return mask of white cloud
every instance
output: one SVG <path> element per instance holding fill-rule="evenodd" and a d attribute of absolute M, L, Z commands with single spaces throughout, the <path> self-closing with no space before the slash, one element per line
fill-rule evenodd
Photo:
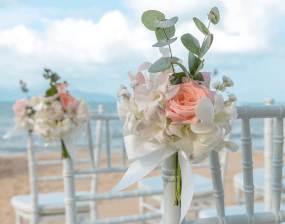
<path fill-rule="evenodd" d="M 125 0 L 125 3 L 136 13 L 132 14 L 124 14 L 118 10 L 105 13 L 98 22 L 90 20 L 68 18 L 53 20 L 46 15 L 41 17 L 37 14 L 37 19 L 41 18 L 41 29 L 32 28 L 24 23 L 7 28 L 0 26 L 0 52 L 1 88 L 12 87 L 17 85 L 19 79 L 24 79 L 32 89 L 47 83 L 41 76 L 44 67 L 50 68 L 59 73 L 63 80 L 67 80 L 70 85 L 82 90 L 90 90 L 114 94 L 121 83 L 128 84 L 127 70 L 135 71 L 139 64 L 145 60 L 153 62 L 159 57 L 158 50 L 150 46 L 156 42 L 154 32 L 147 30 L 140 21 L 141 14 L 149 8 L 163 11 L 168 17 L 179 16 L 176 35 L 178 37 L 188 32 L 198 37 L 201 43 L 203 37 L 192 21 L 192 17 L 199 17 L 205 24 L 207 20 L 207 13 L 213 4 L 210 0 L 196 1 L 181 0 L 177 1 L 148 0 L 140 1 Z M 242 0 L 232 1 L 220 0 L 215 2 L 221 11 L 221 22 L 215 26 L 211 25 L 211 30 L 215 36 L 213 46 L 206 58 L 208 64 L 225 66 L 215 55 L 232 53 L 247 54 L 264 52 L 271 53 L 277 49 L 284 48 L 273 42 L 278 36 L 284 20 L 285 6 L 282 0 L 262 1 L 254 0 L 250 1 Z M 178 39 L 173 45 L 173 52 L 175 56 L 182 57 L 187 65 L 187 51 Z M 233 65 L 237 67 L 242 63 L 241 58 Z M 26 11 L 21 7 L 21 12 Z"/>

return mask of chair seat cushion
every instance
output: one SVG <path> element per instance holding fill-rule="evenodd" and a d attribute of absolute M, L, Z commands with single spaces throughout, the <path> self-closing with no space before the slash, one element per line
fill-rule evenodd
<path fill-rule="evenodd" d="M 194 193 L 193 198 L 201 197 L 205 196 L 212 195 L 213 190 L 212 189 L 212 180 L 208 178 L 198 174 L 194 174 Z M 139 189 L 142 189 L 161 190 L 161 194 L 163 191 L 163 181 L 161 177 L 162 176 L 157 176 L 153 177 L 145 178 L 139 181 L 138 184 Z"/>
<path fill-rule="evenodd" d="M 262 169 L 254 169 L 253 172 L 253 178 L 254 182 L 255 190 L 263 192 L 265 184 L 265 179 L 264 168 L 260 168 Z M 235 175 L 234 176 L 234 186 L 239 188 L 242 189 L 243 189 L 243 173 L 239 173 Z M 285 173 L 285 167 L 283 167 L 282 173 Z M 283 186 L 285 186 L 285 179 L 283 179 Z"/>
<path fill-rule="evenodd" d="M 233 215 L 246 214 L 246 210 L 245 205 L 236 205 L 232 206 L 226 206 L 225 208 L 225 212 L 226 216 L 229 215 Z M 200 211 L 199 214 L 199 218 L 203 218 L 216 217 L 217 215 L 217 213 L 216 208 L 208 208 L 210 209 L 205 209 Z M 257 213 L 264 212 L 264 204 L 259 203 L 255 203 L 254 206 L 254 212 Z M 285 210 L 285 205 L 281 205 L 280 210 Z"/>
<path fill-rule="evenodd" d="M 39 214 L 41 215 L 50 214 L 62 214 L 65 212 L 64 197 L 64 193 L 62 192 L 57 192 L 53 193 L 39 194 L 38 197 Z M 31 209 L 31 196 L 29 195 L 18 195 L 20 196 L 15 196 L 11 199 L 11 203 L 15 210 L 19 210 L 26 213 L 29 213 Z M 89 211 L 90 202 L 78 202 L 76 203 L 78 212 L 84 212 Z M 89 194 L 89 192 L 78 192 L 77 191 L 76 196 L 80 196 Z"/>

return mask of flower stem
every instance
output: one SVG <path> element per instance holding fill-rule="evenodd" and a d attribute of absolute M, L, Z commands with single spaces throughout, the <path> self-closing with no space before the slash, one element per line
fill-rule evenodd
<path fill-rule="evenodd" d="M 178 153 L 177 151 L 174 155 L 174 163 L 175 179 L 175 188 L 174 197 L 174 206 L 180 206 L 181 204 L 181 172 L 180 165 L 178 159 Z"/>
<path fill-rule="evenodd" d="M 68 158 L 69 160 L 70 156 L 67 150 L 63 140 L 61 139 L 62 153 L 62 160 L 64 158 Z"/>

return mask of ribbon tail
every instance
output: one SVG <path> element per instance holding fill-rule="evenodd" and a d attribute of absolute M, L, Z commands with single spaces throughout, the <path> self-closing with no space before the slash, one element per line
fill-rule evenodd
<path fill-rule="evenodd" d="M 76 147 L 73 143 L 72 139 L 71 138 L 63 137 L 62 139 L 64 142 L 66 148 L 70 156 L 73 160 L 76 158 Z"/>
<path fill-rule="evenodd" d="M 63 138 L 64 143 L 69 154 L 73 160 L 76 158 L 76 153 L 77 149 L 74 143 L 73 144 L 73 139 L 74 139 L 78 136 L 83 132 L 86 131 L 85 126 L 81 125 L 78 126 L 72 129 L 63 135 L 62 140 Z M 93 158 L 92 156 L 91 161 Z"/>
<path fill-rule="evenodd" d="M 156 167 L 160 164 L 161 160 L 164 156 L 164 154 L 168 150 L 164 147 L 149 154 L 137 160 L 130 165 L 127 171 L 124 176 L 121 180 L 109 193 L 111 193 L 119 191 L 133 184 L 141 179 L 149 173 Z"/>
<path fill-rule="evenodd" d="M 178 156 L 181 169 L 182 181 L 181 203 L 181 209 L 180 224 L 182 221 L 187 213 L 193 197 L 194 191 L 194 176 L 191 163 L 189 159 L 189 158 L 184 151 L 179 150 L 178 152 Z"/>

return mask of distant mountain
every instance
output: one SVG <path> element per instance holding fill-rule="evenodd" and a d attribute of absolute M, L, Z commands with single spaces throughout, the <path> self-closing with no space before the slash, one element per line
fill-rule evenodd
<path fill-rule="evenodd" d="M 88 102 L 96 102 L 101 103 L 112 102 L 116 102 L 116 97 L 105 94 L 99 93 L 95 93 L 85 92 L 80 90 L 74 89 L 70 89 L 70 93 L 78 99 L 81 98 L 85 99 Z M 0 89 L 0 101 L 6 101 L 12 102 L 16 101 L 20 99 L 26 98 L 25 94 L 21 92 L 19 88 L 14 88 L 16 89 L 3 90 L 5 89 Z M 41 90 L 31 90 L 28 95 L 28 96 L 32 96 L 40 94 L 44 91 Z"/>

